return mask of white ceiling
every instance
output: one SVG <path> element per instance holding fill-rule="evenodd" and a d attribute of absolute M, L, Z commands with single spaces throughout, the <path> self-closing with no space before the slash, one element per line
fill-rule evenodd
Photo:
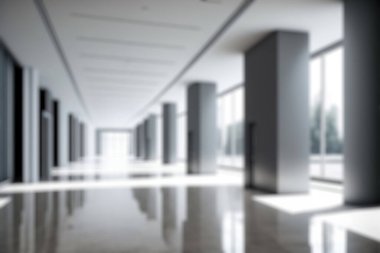
<path fill-rule="evenodd" d="M 143 107 L 151 101 L 185 66 L 241 4 L 242 0 L 110 0 L 84 0 L 78 1 L 44 0 L 44 4 L 61 45 L 76 79 L 85 102 L 88 106 L 95 123 L 103 127 L 119 127 L 127 125 L 132 117 Z"/>
<path fill-rule="evenodd" d="M 38 70 L 40 74 L 40 85 L 50 90 L 53 96 L 61 101 L 62 110 L 66 113 L 70 112 L 75 114 L 82 120 L 89 122 L 89 118 L 85 108 L 79 99 L 56 49 L 54 46 L 33 0 L 0 0 L 0 37 L 8 47 L 16 58 L 25 66 L 30 66 Z"/>
<path fill-rule="evenodd" d="M 174 87 L 161 98 L 161 101 L 172 101 L 177 102 L 180 106 L 180 111 L 185 111 L 185 97 L 186 85 L 195 80 L 207 80 L 217 83 L 219 92 L 226 90 L 234 86 L 244 83 L 244 51 L 251 47 L 271 31 L 278 29 L 307 31 L 310 35 L 310 54 L 331 45 L 343 39 L 343 2 L 340 0 L 257 0 L 203 56 L 177 83 Z M 150 107 L 145 111 L 158 111 L 159 102 L 156 106 Z M 139 115 L 143 115 L 144 111 L 140 111 L 136 116 L 136 120 L 139 120 Z"/>
<path fill-rule="evenodd" d="M 310 32 L 310 52 L 322 48 L 343 38 L 342 0 L 256 0 L 201 58 L 191 67 L 173 87 L 152 106 L 146 107 L 174 78 L 241 4 L 242 0 L 72 0 L 41 0 L 46 9 L 64 53 L 73 72 L 76 83 L 95 124 L 104 127 L 125 127 L 132 126 L 149 112 L 158 112 L 162 101 L 176 101 L 180 106 L 180 111 L 184 110 L 186 84 L 195 80 L 205 80 L 217 82 L 220 92 L 243 82 L 243 59 L 244 51 L 255 43 L 267 33 L 276 29 L 301 30 Z M 37 67 L 41 71 L 42 82 L 52 86 L 57 94 L 64 94 L 69 108 L 79 111 L 81 104 L 59 56 L 32 0 L 0 0 L 0 35 L 23 63 Z"/>

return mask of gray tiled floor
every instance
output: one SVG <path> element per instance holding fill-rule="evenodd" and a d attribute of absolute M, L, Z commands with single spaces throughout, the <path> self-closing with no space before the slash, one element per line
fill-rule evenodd
<path fill-rule="evenodd" d="M 152 186 L 148 187 L 135 187 L 75 190 L 64 190 L 52 192 L 28 192 L 3 195 L 10 198 L 10 203 L 0 210 L 0 253 L 7 253 L 130 253 L 171 252 L 194 253 L 241 253 L 245 252 L 270 253 L 294 252 L 317 253 L 371 253 L 380 252 L 379 243 L 332 225 L 316 222 L 311 218 L 320 213 L 327 213 L 331 210 L 293 214 L 287 213 L 254 201 L 253 197 L 262 194 L 246 191 L 238 186 L 183 186 L 169 187 Z"/>

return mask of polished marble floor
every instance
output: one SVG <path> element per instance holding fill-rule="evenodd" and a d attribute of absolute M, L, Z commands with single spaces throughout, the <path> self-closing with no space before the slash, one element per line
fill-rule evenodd
<path fill-rule="evenodd" d="M 68 168 L 59 168 L 53 172 L 52 181 L 40 184 L 4 185 L 0 187 L 0 253 L 165 253 L 173 252 L 188 253 L 241 253 L 245 252 L 268 253 L 308 252 L 313 253 L 371 253 L 380 252 L 380 245 L 374 233 L 367 233 L 368 229 L 359 229 L 354 225 L 346 225 L 352 214 L 359 222 L 363 217 L 362 212 L 371 217 L 375 231 L 380 219 L 377 209 L 356 210 L 343 207 L 339 191 L 327 191 L 322 187 L 313 187 L 310 195 L 298 195 L 276 196 L 242 189 L 242 174 L 234 171 L 222 170 L 215 176 L 186 176 L 182 165 L 165 167 L 155 164 L 150 164 L 123 162 L 115 164 L 97 160 L 93 160 L 76 164 Z"/>

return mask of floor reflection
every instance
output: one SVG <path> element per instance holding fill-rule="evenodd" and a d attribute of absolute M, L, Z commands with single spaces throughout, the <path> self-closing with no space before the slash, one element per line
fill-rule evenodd
<path fill-rule="evenodd" d="M 108 189 L 15 194 L 8 196 L 11 202 L 0 210 L 0 253 L 57 253 L 138 252 L 221 253 L 261 252 L 266 253 L 299 252 L 322 253 L 371 253 L 380 252 L 379 243 L 347 231 L 340 227 L 312 218 L 321 212 L 291 214 L 254 200 L 253 196 L 260 193 L 246 192 L 239 187 L 149 187 L 143 188 Z M 324 214 L 331 211 L 323 210 Z"/>

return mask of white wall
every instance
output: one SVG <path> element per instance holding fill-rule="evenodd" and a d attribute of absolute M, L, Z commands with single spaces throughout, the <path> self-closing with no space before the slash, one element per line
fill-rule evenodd
<path fill-rule="evenodd" d="M 38 179 L 39 157 L 39 129 L 38 111 L 39 109 L 39 88 L 46 88 L 51 92 L 53 99 L 59 100 L 60 104 L 60 160 L 62 165 L 66 165 L 68 161 L 68 114 L 72 113 L 81 121 L 86 123 L 87 135 L 87 145 L 86 149 L 88 155 L 94 155 L 93 140 L 93 131 L 94 127 L 90 116 L 87 112 L 85 106 L 85 102 L 81 100 L 57 50 L 49 33 L 35 5 L 34 1 L 28 0 L 2 0 L 0 3 L 0 37 L 9 50 L 18 61 L 24 68 L 25 72 L 24 79 L 27 86 L 24 95 L 27 102 L 24 118 L 27 124 L 31 129 L 25 130 L 24 135 L 29 137 L 25 142 L 25 153 L 31 155 L 25 159 L 30 164 L 25 163 L 26 167 L 35 167 L 28 172 L 28 181 L 32 181 Z"/>

